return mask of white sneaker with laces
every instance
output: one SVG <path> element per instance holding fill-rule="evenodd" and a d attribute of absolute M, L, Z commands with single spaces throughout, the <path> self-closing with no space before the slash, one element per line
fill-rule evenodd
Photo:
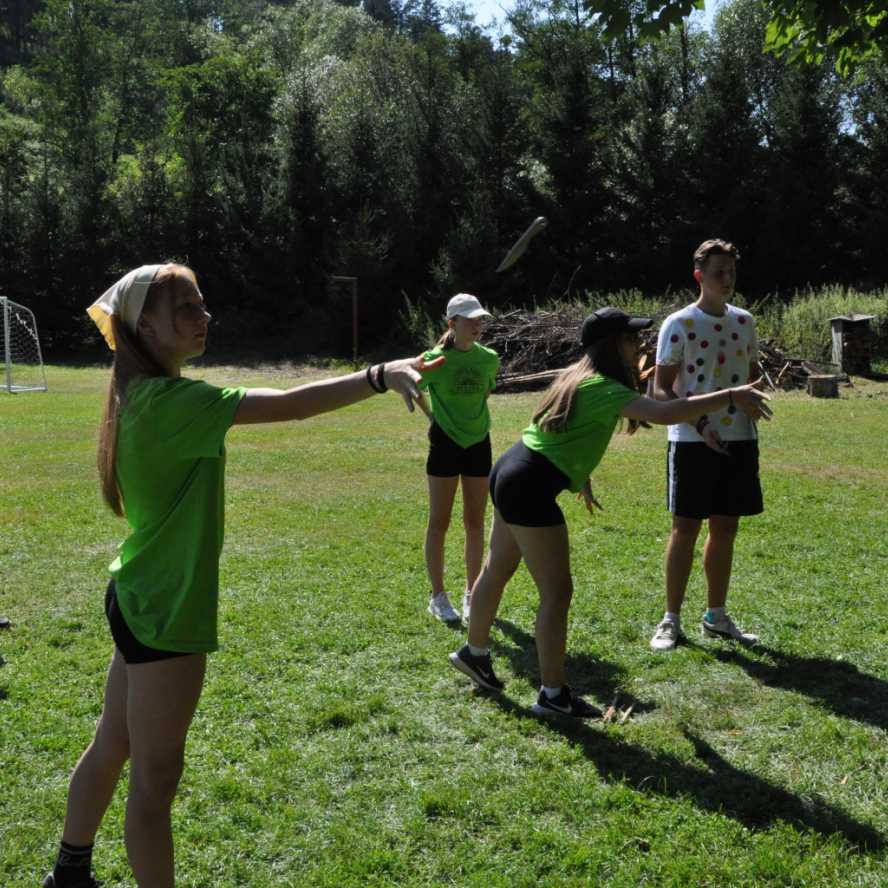
<path fill-rule="evenodd" d="M 744 632 L 736 626 L 730 616 L 724 614 L 720 619 L 711 621 L 704 616 L 701 625 L 701 629 L 703 637 L 715 637 L 738 641 L 744 644 L 754 644 L 759 641 L 759 637 L 753 633 Z"/>
<path fill-rule="evenodd" d="M 462 617 L 465 623 L 468 624 L 470 619 L 471 599 L 471 594 L 467 592 L 463 595 L 462 608 Z"/>
<path fill-rule="evenodd" d="M 679 637 L 681 633 L 679 623 L 669 619 L 663 619 L 658 625 L 650 642 L 651 649 L 655 651 L 670 651 L 675 648 Z"/>
<path fill-rule="evenodd" d="M 430 597 L 427 611 L 435 618 L 444 622 L 460 622 L 460 616 L 451 604 L 446 592 Z"/>

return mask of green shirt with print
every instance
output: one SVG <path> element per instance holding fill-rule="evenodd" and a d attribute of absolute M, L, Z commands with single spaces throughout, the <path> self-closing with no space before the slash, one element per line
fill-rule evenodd
<path fill-rule="evenodd" d="M 463 351 L 452 347 L 446 350 L 438 346 L 424 354 L 428 361 L 445 354 L 446 360 L 441 366 L 428 372 L 418 386 L 429 391 L 432 414 L 436 423 L 460 447 L 467 448 L 482 441 L 489 432 L 491 423 L 487 400 L 489 392 L 495 388 L 495 380 L 499 365 L 499 358 L 495 351 L 475 342 L 470 349 Z"/>
<path fill-rule="evenodd" d="M 120 610 L 133 635 L 145 645 L 162 650 L 193 653 L 217 650 L 218 564 L 224 537 L 224 439 L 246 389 L 219 388 L 203 382 L 180 378 L 156 377 L 134 380 L 128 387 L 118 426 L 116 470 L 131 533 L 121 545 L 118 558 L 111 565 Z"/>
<path fill-rule="evenodd" d="M 563 431 L 544 431 L 535 422 L 524 430 L 522 436 L 523 443 L 530 449 L 542 454 L 569 478 L 571 492 L 580 491 L 591 473 L 601 461 L 615 429 L 621 410 L 640 394 L 607 377 L 596 373 L 578 386 L 573 410 Z"/>

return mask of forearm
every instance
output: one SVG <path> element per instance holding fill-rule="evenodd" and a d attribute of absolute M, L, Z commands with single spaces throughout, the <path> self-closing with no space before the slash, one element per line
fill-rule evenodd
<path fill-rule="evenodd" d="M 723 390 L 716 392 L 692 396 L 672 401 L 668 404 L 668 409 L 674 411 L 675 419 L 669 421 L 672 423 L 682 422 L 694 425 L 699 418 L 707 413 L 728 407 L 731 401 L 731 390 Z"/>
<path fill-rule="evenodd" d="M 345 376 L 310 383 L 287 390 L 265 389 L 249 389 L 242 401 L 235 421 L 242 424 L 296 420 L 302 420 L 367 399 L 376 393 L 367 380 L 366 371 L 359 371 Z"/>

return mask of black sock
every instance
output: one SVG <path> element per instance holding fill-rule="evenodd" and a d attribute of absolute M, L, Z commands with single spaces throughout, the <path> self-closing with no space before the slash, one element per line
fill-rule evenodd
<path fill-rule="evenodd" d="M 57 860 L 53 872 L 56 888 L 68 888 L 88 881 L 91 873 L 91 862 L 93 845 L 81 846 L 72 845 L 62 840 Z"/>

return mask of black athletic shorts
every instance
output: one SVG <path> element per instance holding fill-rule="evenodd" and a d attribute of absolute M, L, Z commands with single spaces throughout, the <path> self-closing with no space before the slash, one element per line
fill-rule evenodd
<path fill-rule="evenodd" d="M 152 648 L 144 645 L 135 638 L 128 626 L 118 606 L 115 581 L 111 579 L 106 590 L 105 603 L 105 610 L 112 636 L 116 646 L 127 664 L 139 664 L 158 661 L 188 655 L 188 652 L 171 652 Z"/>
<path fill-rule="evenodd" d="M 712 515 L 735 516 L 747 516 L 759 514 L 763 511 L 763 501 L 759 475 L 759 454 L 757 440 L 724 442 L 730 455 L 720 454 L 701 442 L 669 442 L 667 454 L 667 507 L 675 516 L 697 519 L 707 519 Z"/>
<path fill-rule="evenodd" d="M 430 446 L 426 469 L 428 475 L 439 477 L 452 477 L 460 475 L 470 477 L 488 477 L 492 463 L 492 452 L 489 434 L 481 441 L 467 448 L 461 447 L 448 436 L 438 424 L 433 422 L 429 427 L 428 436 Z"/>
<path fill-rule="evenodd" d="M 566 524 L 564 516 L 556 501 L 557 496 L 570 485 L 569 478 L 548 459 L 519 441 L 508 450 L 497 460 L 490 475 L 490 493 L 494 506 L 507 523 L 530 527 L 544 527 Z"/>

